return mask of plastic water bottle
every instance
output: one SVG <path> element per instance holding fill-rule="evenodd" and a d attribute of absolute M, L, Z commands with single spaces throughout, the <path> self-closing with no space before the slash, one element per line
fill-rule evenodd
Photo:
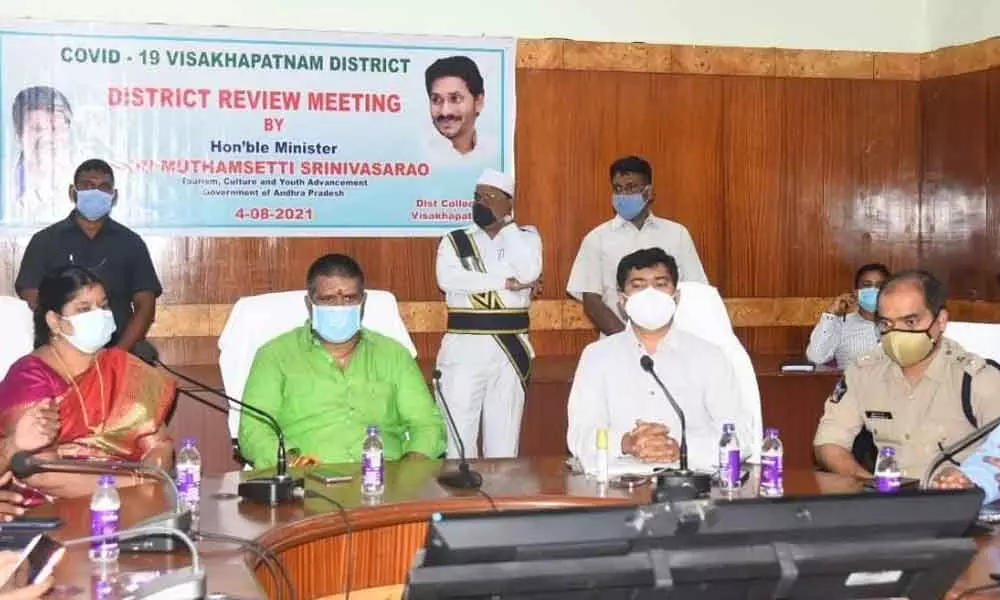
<path fill-rule="evenodd" d="M 889 493 L 897 491 L 900 488 L 902 475 L 895 454 L 895 449 L 890 447 L 885 447 L 880 451 L 875 470 L 874 476 L 875 488 L 880 492 L 885 492 Z"/>
<path fill-rule="evenodd" d="M 783 495 L 783 445 L 779 437 L 779 432 L 777 428 L 766 428 L 761 450 L 760 495 L 768 497 L 778 497 Z"/>
<path fill-rule="evenodd" d="M 362 494 L 371 496 L 380 495 L 384 492 L 384 452 L 379 427 L 371 424 L 367 429 L 367 437 L 363 444 L 361 469 L 362 479 Z"/>
<path fill-rule="evenodd" d="M 115 486 L 115 480 L 113 476 L 106 475 L 99 477 L 98 486 L 93 495 L 90 504 L 91 526 L 91 536 L 112 535 L 117 535 L 119 524 L 121 502 L 119 494 Z M 118 560 L 120 551 L 117 536 L 105 540 L 91 542 L 89 553 L 90 560 L 100 562 L 109 562 Z"/>
<path fill-rule="evenodd" d="M 719 444 L 719 463 L 718 472 L 719 488 L 732 490 L 740 488 L 741 483 L 741 455 L 738 437 L 737 437 L 734 423 L 724 423 L 723 432 Z"/>
<path fill-rule="evenodd" d="M 179 496 L 178 502 L 185 508 L 197 514 L 200 504 L 200 485 L 202 474 L 202 458 L 197 446 L 197 440 L 191 437 L 183 439 L 182 448 L 177 456 L 176 465 L 176 477 Z"/>

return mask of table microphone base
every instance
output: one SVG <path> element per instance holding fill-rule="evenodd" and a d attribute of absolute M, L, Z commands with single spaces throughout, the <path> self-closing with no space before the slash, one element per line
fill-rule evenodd
<path fill-rule="evenodd" d="M 707 497 L 711 490 L 711 475 L 706 473 L 697 473 L 689 470 L 671 469 L 655 473 L 656 487 L 653 492 L 653 501 L 657 503 L 668 501 L 681 501 Z"/>
<path fill-rule="evenodd" d="M 286 475 L 282 476 L 263 477 L 247 480 L 238 485 L 238 495 L 244 500 L 249 502 L 274 506 L 279 504 L 298 500 L 295 495 L 295 489 L 304 487 L 304 480 L 300 478 L 293 478 Z"/>
<path fill-rule="evenodd" d="M 467 462 L 460 463 L 457 471 L 452 471 L 441 473 L 437 479 L 440 484 L 447 487 L 455 489 L 479 489 L 482 485 L 482 476 L 478 473 L 472 470 L 470 466 Z"/>
<path fill-rule="evenodd" d="M 168 534 L 159 535 L 153 534 L 144 536 L 120 540 L 119 545 L 121 552 L 164 553 L 171 553 L 177 551 L 186 550 L 187 546 L 177 538 Z M 164 513 L 144 520 L 134 525 L 133 528 L 152 527 L 162 527 L 170 529 L 175 529 L 187 534 L 191 531 L 192 515 L 190 511 L 184 511 L 179 513 Z"/>
<path fill-rule="evenodd" d="M 199 600 L 206 597 L 206 580 L 204 572 L 193 572 L 190 567 L 165 573 L 148 582 L 141 585 L 129 596 L 138 600 Z"/>

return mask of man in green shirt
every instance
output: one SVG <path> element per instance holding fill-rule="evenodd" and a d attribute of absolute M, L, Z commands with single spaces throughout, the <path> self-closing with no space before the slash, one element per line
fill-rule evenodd
<path fill-rule="evenodd" d="M 266 343 L 257 352 L 243 393 L 243 401 L 274 416 L 284 433 L 289 452 L 296 450 L 308 461 L 324 463 L 359 463 L 368 425 L 380 426 L 385 459 L 440 457 L 446 448 L 442 417 L 417 364 L 407 349 L 393 339 L 360 326 L 365 298 L 363 273 L 358 263 L 348 256 L 330 253 L 314 262 L 307 274 L 309 320 L 305 324 Z M 239 440 L 242 455 L 257 468 L 275 466 L 277 450 L 277 436 L 267 424 L 245 411 L 240 421 Z"/>

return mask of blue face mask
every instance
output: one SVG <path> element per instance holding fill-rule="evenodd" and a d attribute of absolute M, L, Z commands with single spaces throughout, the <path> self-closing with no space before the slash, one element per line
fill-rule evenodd
<path fill-rule="evenodd" d="M 112 207 L 113 195 L 98 189 L 89 189 L 76 191 L 76 204 L 77 210 L 86 220 L 95 221 L 102 219 L 110 213 Z"/>
<path fill-rule="evenodd" d="M 643 192 L 630 194 L 612 194 L 612 203 L 617 213 L 625 220 L 631 220 L 638 216 L 646 206 L 646 201 Z"/>
<path fill-rule="evenodd" d="M 331 343 L 341 343 L 347 341 L 357 333 L 361 326 L 361 313 L 362 305 L 328 306 L 313 305 L 312 309 L 311 322 L 312 329 L 324 340 Z"/>
<path fill-rule="evenodd" d="M 857 290 L 857 295 L 859 306 L 866 311 L 873 313 L 877 310 L 877 301 L 879 292 L 879 288 L 872 287 L 868 287 Z"/>

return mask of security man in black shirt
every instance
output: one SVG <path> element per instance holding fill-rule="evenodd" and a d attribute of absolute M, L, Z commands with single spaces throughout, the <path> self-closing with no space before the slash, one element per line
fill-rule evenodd
<path fill-rule="evenodd" d="M 117 199 L 113 170 L 106 161 L 91 158 L 77 167 L 69 194 L 75 208 L 66 218 L 36 233 L 27 246 L 15 283 L 16 293 L 33 308 L 36 304 L 38 287 L 44 275 L 53 269 L 70 264 L 81 266 L 94 272 L 104 283 L 117 328 L 109 343 L 130 351 L 144 339 L 155 318 L 156 298 L 163 292 L 146 245 L 137 234 L 108 216 Z"/>

